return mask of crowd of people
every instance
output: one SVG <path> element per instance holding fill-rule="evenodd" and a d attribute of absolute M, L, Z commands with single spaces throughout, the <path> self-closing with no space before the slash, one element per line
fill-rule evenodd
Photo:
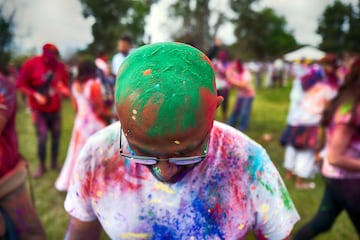
<path fill-rule="evenodd" d="M 102 229 L 113 239 L 135 237 L 140 238 L 162 239 L 168 237 L 172 239 L 241 239 L 251 230 L 258 239 L 286 239 L 293 235 L 297 239 L 310 239 L 320 233 L 329 230 L 338 215 L 345 209 L 360 236 L 360 208 L 353 199 L 360 199 L 360 106 L 357 88 L 360 84 L 360 59 L 353 55 L 341 62 L 337 55 L 328 54 L 319 61 L 302 59 L 289 67 L 292 83 L 286 126 L 280 140 L 284 150 L 285 180 L 295 179 L 295 188 L 302 190 L 317 187 L 311 180 L 320 170 L 324 177 L 325 189 L 321 205 L 314 218 L 296 233 L 291 230 L 300 218 L 280 175 L 265 149 L 243 133 L 250 127 L 252 107 L 260 81 L 260 69 L 254 71 L 240 59 L 229 55 L 218 39 L 207 54 L 190 45 L 178 43 L 163 43 L 149 44 L 135 49 L 130 36 L 121 36 L 118 41 L 118 52 L 109 60 L 107 54 L 100 53 L 92 59 L 86 59 L 78 63 L 75 78 L 71 82 L 69 73 L 56 46 L 49 43 L 43 45 L 42 54 L 28 59 L 21 67 L 14 85 L 4 73 L 0 77 L 0 239 L 46 239 L 45 232 L 25 187 L 28 165 L 19 152 L 15 125 L 16 103 L 16 89 L 26 97 L 37 138 L 36 146 L 39 165 L 31 177 L 39 179 L 50 169 L 60 173 L 54 184 L 56 190 L 66 192 L 65 209 L 71 217 L 65 239 L 98 239 Z M 61 134 L 61 110 L 63 98 L 71 98 L 76 115 L 63 167 L 59 163 L 59 146 Z M 51 136 L 50 164 L 45 160 L 49 132 Z M 274 71 L 272 79 L 274 85 L 283 83 L 278 72 Z M 235 102 L 229 105 L 230 91 L 235 93 Z M 219 107 L 220 121 L 214 120 Z"/>

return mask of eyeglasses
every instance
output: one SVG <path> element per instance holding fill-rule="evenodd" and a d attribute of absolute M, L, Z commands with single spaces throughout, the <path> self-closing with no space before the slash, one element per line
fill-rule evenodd
<path fill-rule="evenodd" d="M 190 165 L 198 163 L 205 159 L 207 155 L 207 151 L 209 143 L 209 138 L 203 149 L 203 154 L 198 156 L 180 157 L 164 158 L 166 159 L 147 156 L 138 156 L 130 149 L 131 154 L 127 154 L 123 153 L 122 146 L 122 128 L 120 128 L 120 147 L 119 145 L 120 151 L 120 155 L 130 160 L 140 164 L 147 165 L 153 165 L 158 163 L 159 162 L 163 162 L 167 161 L 172 164 L 184 166 L 185 165 Z"/>

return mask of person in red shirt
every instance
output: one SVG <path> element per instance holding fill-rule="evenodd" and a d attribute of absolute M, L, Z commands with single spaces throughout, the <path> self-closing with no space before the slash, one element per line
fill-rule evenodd
<path fill-rule="evenodd" d="M 10 80 L 0 73 L 0 239 L 14 239 L 10 237 L 15 235 L 21 239 L 46 239 L 45 233 L 27 192 L 25 183 L 26 177 L 26 165 L 19 153 L 18 148 L 18 142 L 15 124 L 16 104 L 16 96 L 15 87 Z"/>
<path fill-rule="evenodd" d="M 62 96 L 69 96 L 69 86 L 68 88 L 69 76 L 66 67 L 59 59 L 59 51 L 55 45 L 48 43 L 42 47 L 42 55 L 32 57 L 23 64 L 18 77 L 17 88 L 28 96 L 28 103 L 30 107 L 33 120 L 38 140 L 38 155 L 40 162 L 39 167 L 33 176 L 36 178 L 42 176 L 46 170 L 45 162 L 46 152 L 47 133 L 50 131 L 52 136 L 51 147 L 51 169 L 58 169 L 57 161 L 60 137 L 61 123 L 60 113 Z"/>

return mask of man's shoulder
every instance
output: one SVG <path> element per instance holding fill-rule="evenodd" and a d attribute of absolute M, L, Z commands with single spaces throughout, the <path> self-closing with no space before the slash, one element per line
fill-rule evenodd
<path fill-rule="evenodd" d="M 125 57 L 123 53 L 119 52 L 115 54 L 114 54 L 112 58 L 112 61 L 116 60 L 114 59 L 124 58 Z"/>
<path fill-rule="evenodd" d="M 29 58 L 23 63 L 23 67 L 30 66 L 37 64 L 42 63 L 42 57 L 38 55 L 36 56 L 32 56 L 34 57 Z"/>
<path fill-rule="evenodd" d="M 212 137 L 220 139 L 227 139 L 230 141 L 226 141 L 227 143 L 232 142 L 232 143 L 240 145 L 241 142 L 244 147 L 244 142 L 248 146 L 250 146 L 263 149 L 263 147 L 258 143 L 247 135 L 241 131 L 225 123 L 220 122 L 218 121 L 214 121 L 214 125 L 211 132 Z"/>
<path fill-rule="evenodd" d="M 118 147 L 116 143 L 119 139 L 120 124 L 119 122 L 115 122 L 101 129 L 92 135 L 91 136 L 88 140 L 88 145 L 90 145 L 94 147 L 100 147 L 104 149 L 110 149 Z"/>

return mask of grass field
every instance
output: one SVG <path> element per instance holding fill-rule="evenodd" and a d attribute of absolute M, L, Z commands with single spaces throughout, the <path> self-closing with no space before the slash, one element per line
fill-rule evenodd
<path fill-rule="evenodd" d="M 266 89 L 261 89 L 257 91 L 257 95 L 254 102 L 250 128 L 246 133 L 265 147 L 282 176 L 284 176 L 284 169 L 282 168 L 283 154 L 283 149 L 278 142 L 279 137 L 285 125 L 285 121 L 288 105 L 289 86 L 284 88 Z M 53 186 L 58 173 L 54 171 L 48 171 L 41 179 L 31 180 L 36 207 L 38 213 L 44 226 L 48 239 L 52 240 L 63 239 L 66 231 L 69 218 L 64 210 L 63 205 L 65 197 L 65 193 L 61 193 L 55 190 Z M 317 209 L 323 193 L 323 183 L 320 175 L 314 179 L 317 185 L 316 190 L 295 190 L 293 181 L 285 181 L 291 196 L 301 217 L 301 221 L 296 224 L 294 232 L 313 216 Z M 25 104 L 19 99 L 19 105 L 17 117 L 17 126 L 21 153 L 26 156 L 30 164 L 31 171 L 35 171 L 38 163 L 36 155 L 36 140 L 34 130 L 30 116 L 26 111 Z M 315 239 L 331 240 L 335 239 L 344 240 L 354 240 L 358 238 L 355 230 L 345 213 L 342 213 L 335 223 L 331 231 Z M 59 160 L 61 164 L 64 161 L 71 134 L 74 115 L 74 111 L 69 100 L 64 101 L 62 113 L 62 131 Z M 270 133 L 273 138 L 271 141 L 265 141 L 262 137 L 264 133 Z M 233 91 L 230 100 L 231 107 L 234 100 Z M 108 239 L 103 233 L 102 239 Z M 247 239 L 254 239 L 251 235 Z M 46 162 L 49 163 L 49 157 Z"/>

